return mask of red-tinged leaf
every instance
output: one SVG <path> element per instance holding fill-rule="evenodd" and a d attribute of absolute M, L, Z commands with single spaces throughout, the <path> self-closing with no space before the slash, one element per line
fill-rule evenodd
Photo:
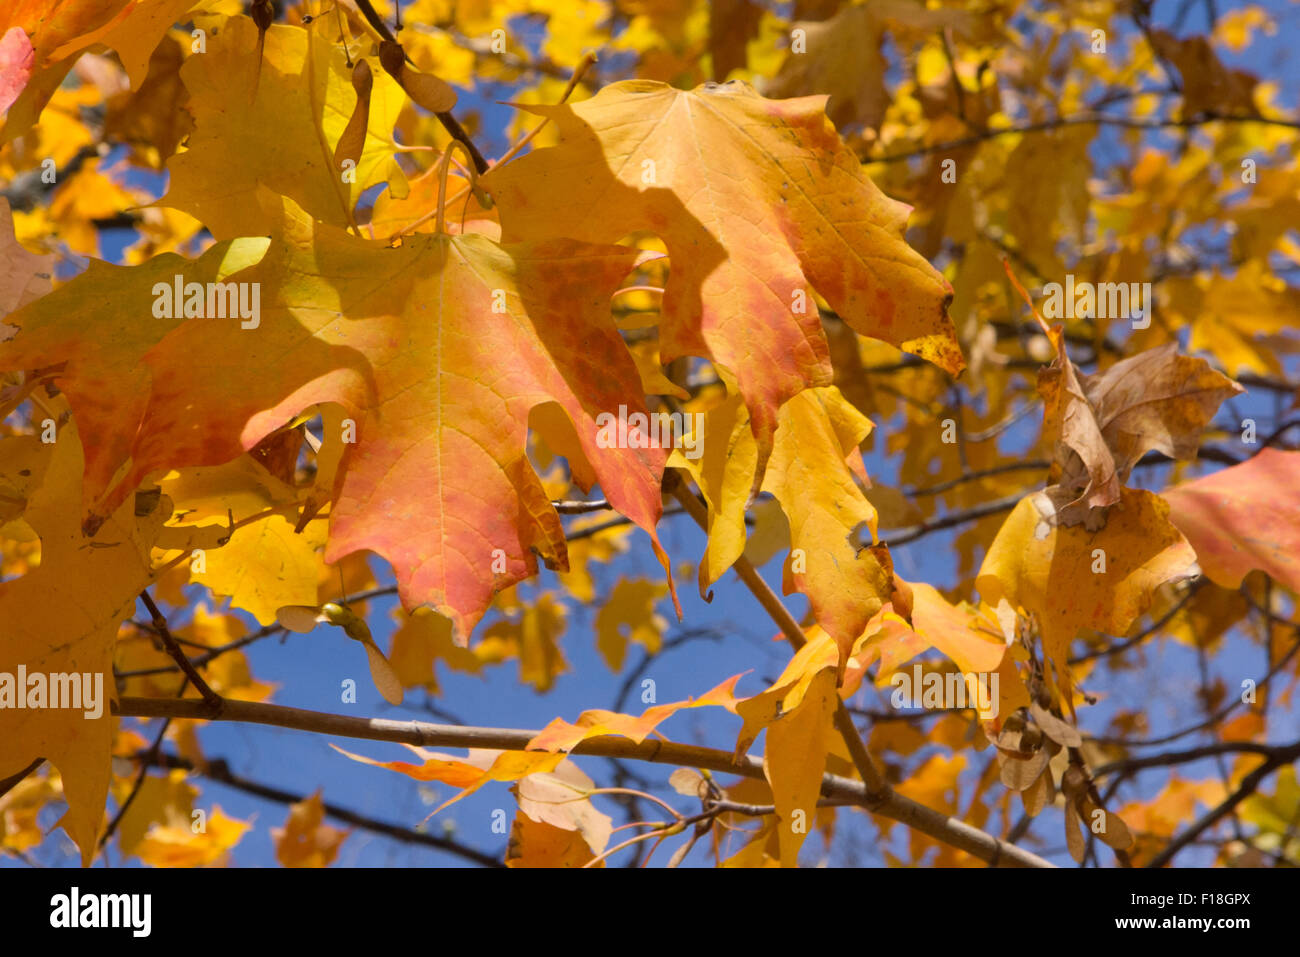
<path fill-rule="evenodd" d="M 1170 520 L 1183 532 L 1195 550 L 1201 569 L 1212 581 L 1226 588 L 1237 588 L 1250 570 L 1260 569 L 1289 591 L 1300 594 L 1300 452 L 1265 448 L 1245 462 L 1170 489 L 1161 495 L 1170 504 Z"/>
<path fill-rule="evenodd" d="M 26 32 L 20 27 L 11 27 L 0 39 L 0 112 L 7 110 L 18 97 L 26 86 L 31 75 L 34 59 L 34 51 Z"/>
<path fill-rule="evenodd" d="M 708 85 L 689 92 L 651 81 L 627 81 L 608 86 L 591 99 L 572 105 L 522 107 L 552 121 L 559 129 L 560 144 L 490 171 L 483 183 L 501 204 L 503 237 L 509 240 L 560 234 L 590 241 L 614 241 L 635 230 L 655 231 L 666 243 L 673 267 L 664 298 L 659 342 L 664 362 L 686 355 L 707 355 L 736 375 L 759 444 L 758 477 L 762 476 L 781 404 L 807 387 L 831 384 L 829 351 L 811 289 L 816 289 L 857 332 L 893 343 L 957 375 L 965 364 L 946 310 L 953 291 L 941 275 L 903 240 L 909 208 L 886 197 L 867 177 L 824 114 L 825 96 L 779 101 L 763 99 L 745 84 Z"/>
<path fill-rule="evenodd" d="M 425 760 L 421 766 L 403 762 L 383 762 L 357 755 L 331 745 L 336 751 L 358 762 L 388 769 L 420 781 L 439 781 L 462 790 L 434 810 L 431 817 L 492 781 L 516 781 L 532 774 L 553 772 L 565 759 L 564 755 L 539 752 L 499 751 L 488 749 L 471 749 L 464 759 L 428 751 L 407 744 L 408 749 Z"/>
<path fill-rule="evenodd" d="M 360 549 L 376 551 L 393 565 L 404 607 L 430 606 L 453 620 L 461 645 L 498 591 L 537 572 L 538 558 L 567 571 L 566 543 L 559 517 L 525 454 L 529 412 L 550 401 L 563 408 L 609 502 L 649 533 L 660 562 L 667 562 L 654 530 L 662 508 L 659 486 L 666 452 L 660 448 L 601 448 L 596 417 L 621 406 L 644 411 L 637 370 L 609 315 L 609 298 L 639 255 L 631 249 L 561 240 L 503 247 L 482 236 L 418 235 L 398 250 L 316 223 L 284 199 L 282 230 L 260 262 L 236 278 L 262 305 L 252 319 L 192 318 L 161 341 L 166 325 L 130 321 L 158 300 L 153 283 L 170 270 L 201 263 L 209 272 L 226 261 L 213 253 L 194 264 L 159 256 L 146 267 L 94 269 L 10 319 L 21 333 L 0 347 L 0 369 L 70 364 L 59 380 L 93 443 L 88 455 L 89 528 L 156 468 L 220 463 L 234 458 L 314 404 L 335 401 L 347 410 L 356 431 L 340 466 L 325 561 L 332 563 Z M 115 287 L 114 308 L 103 308 L 105 283 Z M 194 375 L 194 356 L 204 356 L 203 373 Z M 131 335 L 113 334 L 124 323 Z"/>
<path fill-rule="evenodd" d="M 337 751 L 355 761 L 397 772 L 420 781 L 438 781 L 459 788 L 465 788 L 479 780 L 483 775 L 484 767 L 445 755 L 437 755 L 414 746 L 406 745 L 411 751 L 424 759 L 420 765 L 397 761 L 385 762 L 349 752 L 335 745 L 330 745 Z"/>
<path fill-rule="evenodd" d="M 558 718 L 554 720 L 528 743 L 528 749 L 567 752 L 585 739 L 609 735 L 619 735 L 640 743 L 663 721 L 679 710 L 707 706 L 718 706 L 734 711 L 736 702 L 734 687 L 743 675 L 737 674 L 699 697 L 679 702 L 652 706 L 638 717 L 600 709 L 584 711 L 574 724 Z"/>

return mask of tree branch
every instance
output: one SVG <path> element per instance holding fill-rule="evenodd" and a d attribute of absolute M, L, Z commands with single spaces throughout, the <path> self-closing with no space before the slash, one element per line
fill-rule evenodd
<path fill-rule="evenodd" d="M 459 123 L 450 111 L 434 113 L 448 134 L 465 147 L 475 166 L 477 173 L 481 175 L 488 171 L 488 164 L 472 139 Z M 376 11 L 369 0 L 354 0 L 372 28 L 383 38 L 396 43 L 396 37 Z"/>
<path fill-rule="evenodd" d="M 113 713 L 123 717 L 204 719 L 258 724 L 353 738 L 440 747 L 486 748 L 523 751 L 539 731 L 467 726 L 452 726 L 345 716 L 254 702 L 224 700 L 221 714 L 213 719 L 200 699 L 123 698 L 113 706 Z M 1049 861 L 891 791 L 883 803 L 858 780 L 823 774 L 822 793 L 897 821 L 996 866 L 1027 867 L 1052 867 Z M 730 752 L 650 738 L 639 744 L 625 737 L 605 736 L 586 740 L 573 747 L 571 754 L 635 759 L 655 763 L 707 769 L 761 780 L 765 779 L 761 760 L 747 755 L 734 764 Z"/>
<path fill-rule="evenodd" d="M 1244 800 L 1255 792 L 1266 777 L 1279 768 L 1300 759 L 1300 741 L 1290 746 L 1278 750 L 1244 778 L 1236 790 L 1220 804 L 1201 817 L 1153 858 L 1147 866 L 1151 868 L 1159 868 L 1170 862 L 1175 855 L 1203 832 L 1227 815 Z"/>
<path fill-rule="evenodd" d="M 894 154 L 864 160 L 865 164 L 899 162 L 939 152 L 963 148 L 1008 135 L 1042 132 L 1068 127 L 1092 125 L 1144 130 L 1179 129 L 1195 128 L 1213 122 L 1254 123 L 1300 129 L 1300 121 L 1271 117 L 1226 115 L 1215 113 L 1203 113 L 1187 120 L 1174 118 L 1147 120 L 1124 116 L 1105 114 L 1082 115 L 1063 117 L 1016 126 L 990 130 L 977 134 Z"/>
<path fill-rule="evenodd" d="M 1117 760 L 1098 766 L 1093 773 L 1093 777 L 1101 777 L 1119 772 L 1127 776 L 1137 771 L 1152 768 L 1173 766 L 1223 754 L 1238 753 L 1249 753 L 1272 757 L 1287 746 L 1277 746 L 1245 741 L 1227 741 L 1209 744 L 1185 750 Z"/>

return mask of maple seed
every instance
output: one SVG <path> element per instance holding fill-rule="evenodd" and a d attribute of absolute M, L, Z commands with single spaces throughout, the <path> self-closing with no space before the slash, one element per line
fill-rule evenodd
<path fill-rule="evenodd" d="M 336 169 L 354 170 L 359 162 L 364 147 L 369 120 L 370 98 L 373 82 L 371 69 L 365 60 L 359 60 L 353 70 L 352 84 L 357 94 L 356 105 L 347 125 L 336 146 L 333 158 Z"/>
<path fill-rule="evenodd" d="M 388 74 L 400 82 L 401 71 L 405 63 L 405 56 L 404 49 L 399 42 L 388 40 L 381 40 L 379 50 L 380 63 Z"/>
<path fill-rule="evenodd" d="M 373 682 L 384 698 L 394 705 L 401 705 L 404 695 L 400 679 L 391 665 L 375 643 L 366 622 L 346 605 L 340 602 L 328 602 L 321 606 L 297 605 L 281 606 L 276 613 L 277 622 L 283 627 L 296 633 L 310 633 L 318 623 L 329 623 L 341 627 L 348 636 L 360 642 L 366 650 Z"/>
<path fill-rule="evenodd" d="M 383 40 L 380 44 L 379 55 L 381 64 L 387 73 L 392 76 L 416 104 L 433 113 L 446 113 L 456 105 L 457 95 L 448 84 L 436 77 L 416 70 L 407 64 L 404 48 L 397 41 Z"/>

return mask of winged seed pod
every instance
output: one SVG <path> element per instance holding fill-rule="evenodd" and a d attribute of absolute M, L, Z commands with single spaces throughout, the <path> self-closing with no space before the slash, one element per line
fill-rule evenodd
<path fill-rule="evenodd" d="M 357 95 L 356 105 L 347 125 L 336 146 L 333 157 L 336 170 L 354 170 L 359 162 L 364 146 L 368 127 L 371 91 L 373 86 L 373 78 L 371 70 L 366 60 L 360 58 L 353 69 L 352 84 Z"/>
<path fill-rule="evenodd" d="M 404 696 L 400 678 L 373 640 L 367 624 L 344 603 L 329 602 L 319 607 L 307 605 L 292 605 L 280 607 L 276 614 L 279 624 L 291 631 L 298 633 L 310 633 L 319 623 L 329 623 L 342 628 L 348 636 L 360 642 L 366 651 L 373 682 L 384 698 L 394 705 L 401 705 Z"/>
<path fill-rule="evenodd" d="M 394 78 L 416 104 L 433 113 L 449 112 L 457 103 L 457 95 L 451 86 L 435 76 L 422 73 L 407 64 L 404 50 L 400 43 L 384 39 L 380 44 L 379 53 L 380 61 L 386 72 Z"/>

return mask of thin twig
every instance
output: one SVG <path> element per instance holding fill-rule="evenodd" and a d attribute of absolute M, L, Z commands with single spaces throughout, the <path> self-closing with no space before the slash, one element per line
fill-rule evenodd
<path fill-rule="evenodd" d="M 140 593 L 140 598 L 150 613 L 153 626 L 169 654 L 177 663 L 182 671 L 202 696 L 209 709 L 213 712 L 219 712 L 222 706 L 222 698 L 210 688 L 186 656 L 171 634 L 165 618 L 146 590 Z"/>
<path fill-rule="evenodd" d="M 429 846 L 458 856 L 483 866 L 497 868 L 504 867 L 500 855 L 490 855 L 447 838 L 370 818 L 351 810 L 323 800 L 320 805 L 326 815 L 347 824 L 406 843 Z M 213 781 L 250 794 L 285 804 L 297 804 L 307 799 L 308 795 L 302 795 L 265 785 L 237 775 L 230 771 L 227 760 L 223 758 L 210 759 L 202 768 L 185 758 L 164 754 L 148 758 L 147 763 L 157 767 L 182 769 L 194 771 Z"/>
<path fill-rule="evenodd" d="M 42 757 L 38 757 L 31 762 L 27 767 L 16 773 L 8 777 L 0 779 L 0 798 L 2 798 L 10 791 L 20 783 L 30 774 L 37 770 L 46 760 Z"/>
<path fill-rule="evenodd" d="M 1093 125 L 1145 130 L 1178 129 L 1194 128 L 1214 122 L 1253 123 L 1300 129 L 1300 122 L 1282 118 L 1222 115 L 1215 113 L 1204 113 L 1194 118 L 1145 120 L 1117 115 L 1102 114 L 1062 117 L 1017 126 L 988 130 L 981 133 L 894 154 L 865 159 L 865 163 L 895 163 L 940 152 L 962 148 L 1009 135 L 1043 132 L 1067 127 Z"/>
<path fill-rule="evenodd" d="M 1149 862 L 1147 866 L 1151 868 L 1159 868 L 1170 862 L 1178 852 L 1201 834 L 1235 809 L 1241 802 L 1254 793 L 1266 777 L 1274 771 L 1300 758 L 1300 741 L 1288 747 L 1280 749 L 1245 777 L 1231 795 L 1192 824 Z"/>

